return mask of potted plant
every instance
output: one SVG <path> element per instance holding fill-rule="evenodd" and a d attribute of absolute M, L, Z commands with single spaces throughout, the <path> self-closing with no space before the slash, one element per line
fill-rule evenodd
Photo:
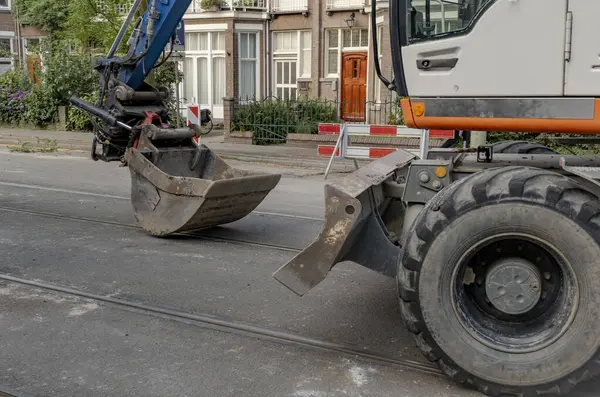
<path fill-rule="evenodd" d="M 218 11 L 222 5 L 223 4 L 223 0 L 201 0 L 201 1 L 200 5 L 203 10 L 208 11 Z"/>

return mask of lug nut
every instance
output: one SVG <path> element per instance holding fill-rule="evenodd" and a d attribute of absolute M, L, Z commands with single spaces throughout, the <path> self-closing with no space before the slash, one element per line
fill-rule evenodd
<path fill-rule="evenodd" d="M 551 276 L 552 275 L 548 272 L 544 272 L 544 277 L 546 280 L 550 280 Z"/>

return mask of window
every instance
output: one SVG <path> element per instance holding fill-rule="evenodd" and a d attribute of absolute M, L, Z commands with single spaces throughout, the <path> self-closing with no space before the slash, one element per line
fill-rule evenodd
<path fill-rule="evenodd" d="M 326 70 L 326 75 L 330 77 L 337 77 L 339 74 L 339 64 L 341 56 L 341 52 L 345 50 L 353 50 L 368 51 L 368 29 L 355 28 L 351 29 L 339 29 L 327 30 L 325 39 L 326 43 L 325 66 Z"/>
<path fill-rule="evenodd" d="M 0 38 L 0 58 L 10 58 L 12 53 L 11 48 L 11 39 L 9 38 Z"/>
<path fill-rule="evenodd" d="M 12 68 L 12 43 L 10 38 L 0 38 L 0 75 L 8 71 Z"/>
<path fill-rule="evenodd" d="M 364 47 L 368 47 L 368 29 L 352 29 L 350 30 L 343 30 L 343 47 L 347 48 Z"/>
<path fill-rule="evenodd" d="M 429 16 L 426 12 L 426 0 L 411 0 L 408 5 L 410 19 L 409 23 L 410 41 L 417 41 L 426 40 L 436 36 L 460 31 L 466 28 L 473 23 L 475 16 L 482 10 L 496 0 L 481 0 L 468 5 L 459 12 L 460 2 L 438 1 L 431 1 Z M 430 20 L 430 27 L 425 26 L 428 16 Z"/>
<path fill-rule="evenodd" d="M 276 79 L 276 97 L 283 100 L 297 99 L 296 76 L 297 71 L 296 68 L 296 62 L 287 60 L 277 60 L 275 63 L 276 67 L 276 71 L 275 75 Z"/>
<path fill-rule="evenodd" d="M 258 52 L 257 48 L 258 38 L 258 34 L 245 32 L 238 35 L 239 65 L 239 71 L 238 75 L 239 83 L 239 98 L 243 100 L 257 99 L 258 75 Z"/>
<path fill-rule="evenodd" d="M 339 59 L 340 55 L 339 50 L 339 45 L 338 30 L 332 30 L 327 32 L 327 40 L 328 46 L 326 57 L 327 71 L 327 75 L 337 75 L 338 73 Z"/>
<path fill-rule="evenodd" d="M 11 1 L 9 0 L 0 0 L 0 9 L 10 9 L 11 7 Z"/>
<path fill-rule="evenodd" d="M 186 104 L 197 104 L 207 106 L 211 105 L 222 106 L 222 99 L 225 95 L 226 87 L 225 32 L 206 32 L 187 32 L 185 39 L 185 57 L 182 63 L 184 78 L 182 84 L 182 101 Z"/>
<path fill-rule="evenodd" d="M 298 96 L 296 86 L 298 78 L 311 78 L 311 55 L 312 31 L 288 31 L 286 32 L 273 32 L 274 77 L 274 91 L 276 96 L 281 99 L 294 99 Z"/>

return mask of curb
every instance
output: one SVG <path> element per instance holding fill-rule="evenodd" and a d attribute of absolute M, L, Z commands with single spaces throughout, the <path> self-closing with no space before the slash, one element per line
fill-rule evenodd
<path fill-rule="evenodd" d="M 251 164 L 268 166 L 270 165 L 283 166 L 289 168 L 307 169 L 316 171 L 319 173 L 324 173 L 328 163 L 328 159 L 306 159 L 299 156 L 295 157 L 278 153 L 261 156 L 250 154 L 241 153 L 238 151 L 233 151 L 213 149 L 215 153 L 225 160 L 232 160 Z M 44 154 L 66 154 L 71 152 L 86 153 L 90 153 L 90 146 L 81 144 L 68 144 L 57 142 L 57 151 Z M 349 173 L 355 170 L 353 162 L 346 160 L 332 162 L 330 173 Z M 0 136 L 0 147 L 21 146 L 24 140 L 20 142 L 15 140 L 2 139 Z M 30 148 L 41 148 L 45 146 L 34 142 L 30 142 Z"/>

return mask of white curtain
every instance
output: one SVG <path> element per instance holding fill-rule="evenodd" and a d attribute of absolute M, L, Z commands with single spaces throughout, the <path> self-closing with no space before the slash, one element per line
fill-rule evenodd
<path fill-rule="evenodd" d="M 245 100 L 249 99 L 250 100 L 255 98 L 256 94 L 256 61 L 252 60 L 241 60 L 240 63 L 240 69 L 239 73 L 240 83 L 240 99 Z"/>
<path fill-rule="evenodd" d="M 207 58 L 203 57 L 199 57 L 197 60 L 197 76 L 198 82 L 199 104 L 209 104 L 208 81 L 209 81 L 208 70 Z"/>
<path fill-rule="evenodd" d="M 224 57 L 214 57 L 213 60 L 213 74 L 212 78 L 213 90 L 213 105 L 222 105 L 222 99 L 226 93 L 226 66 Z"/>

